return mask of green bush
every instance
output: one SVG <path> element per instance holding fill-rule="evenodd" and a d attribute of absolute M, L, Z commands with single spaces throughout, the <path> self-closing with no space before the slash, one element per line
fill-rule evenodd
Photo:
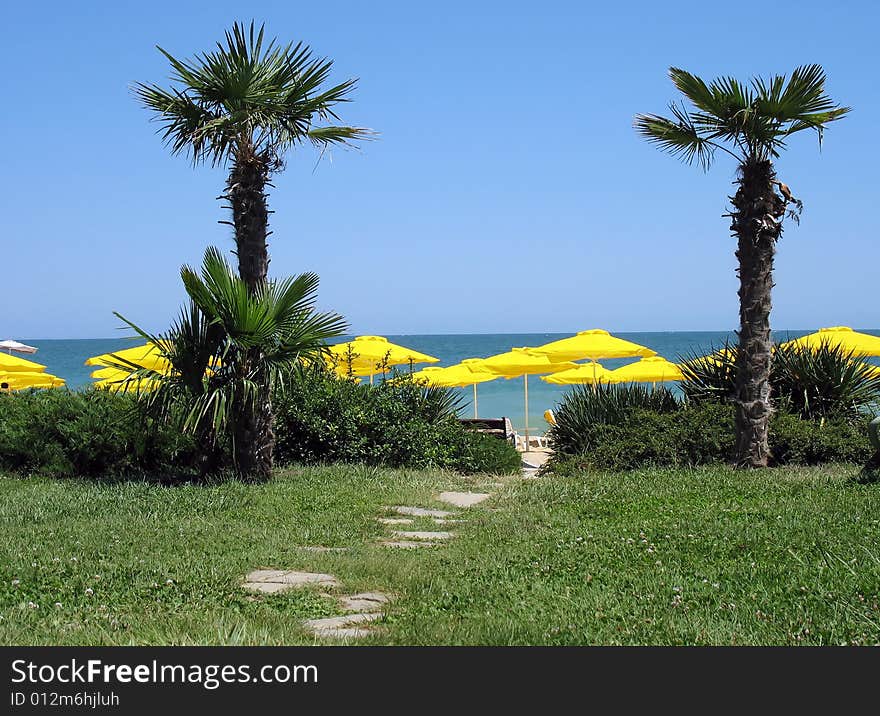
<path fill-rule="evenodd" d="M 519 473 L 522 468 L 522 457 L 514 447 L 505 441 L 489 435 L 464 430 L 453 460 L 449 467 L 463 474 L 473 474 L 486 473 L 502 475 Z"/>
<path fill-rule="evenodd" d="M 596 387 L 576 386 L 565 395 L 554 411 L 555 423 L 550 429 L 548 435 L 557 453 L 578 454 L 593 448 L 593 435 L 597 425 L 618 425 L 627 422 L 634 413 L 645 410 L 663 414 L 679 410 L 680 404 L 671 391 L 663 387 L 651 390 L 640 385 L 600 385 Z"/>
<path fill-rule="evenodd" d="M 816 465 L 831 462 L 866 463 L 874 453 L 869 440 L 867 427 L 869 420 L 865 418 L 857 421 L 840 417 L 817 421 L 802 419 L 795 415 L 777 413 L 771 421 L 770 436 L 771 457 L 774 464 Z"/>
<path fill-rule="evenodd" d="M 774 347 L 770 381 L 774 403 L 780 411 L 795 414 L 805 419 L 842 418 L 858 421 L 880 401 L 880 378 L 875 367 L 860 360 L 852 353 L 827 343 L 811 349 L 783 344 Z M 739 347 L 726 343 L 723 348 L 706 355 L 692 354 L 680 363 L 685 379 L 680 383 L 688 402 L 729 402 L 736 396 L 736 364 Z"/>
<path fill-rule="evenodd" d="M 417 385 L 405 375 L 373 385 L 360 384 L 319 369 L 305 371 L 276 391 L 274 402 L 276 425 L 276 458 L 279 464 L 292 463 L 308 464 L 341 462 L 415 468 L 437 466 L 465 472 L 509 473 L 514 460 L 519 469 L 519 457 L 513 447 L 496 439 L 491 443 L 465 430 L 456 418 L 457 403 L 451 391 Z"/>
<path fill-rule="evenodd" d="M 75 392 L 61 389 L 0 393 L 0 469 L 42 473 L 60 477 L 78 476 L 97 477 L 143 476 L 153 478 L 191 476 L 188 466 L 192 464 L 193 450 L 190 441 L 176 431 L 147 422 L 139 413 L 133 397 L 97 390 Z"/>
<path fill-rule="evenodd" d="M 590 468 L 613 470 L 626 470 L 652 466 L 676 466 L 683 467 L 726 462 L 731 456 L 734 445 L 734 413 L 732 405 L 708 402 L 688 405 L 677 411 L 665 413 L 640 410 L 629 413 L 625 419 L 617 424 L 596 423 L 587 427 L 581 436 L 577 451 L 557 451 L 550 467 L 553 471 L 565 473 Z M 771 420 L 770 433 L 771 465 L 814 465 L 829 462 L 865 463 L 873 453 L 867 435 L 867 418 L 857 422 L 841 418 L 819 421 L 805 420 L 795 415 L 776 413 Z"/>

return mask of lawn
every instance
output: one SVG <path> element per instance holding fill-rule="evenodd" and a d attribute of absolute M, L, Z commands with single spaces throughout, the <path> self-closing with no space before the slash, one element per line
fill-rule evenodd
<path fill-rule="evenodd" d="M 394 551 L 374 544 L 389 529 L 376 522 L 386 504 L 441 506 L 430 499 L 441 489 L 483 489 L 496 478 L 476 480 L 433 471 L 412 472 L 341 466 L 282 471 L 271 484 L 167 488 L 140 483 L 100 484 L 0 477 L 0 644 L 313 644 L 299 621 L 337 613 L 334 601 L 309 590 L 254 598 L 237 586 L 250 568 L 280 567 L 333 573 L 348 592 L 379 589 L 399 596 L 369 644 L 874 644 L 880 642 L 880 486 L 856 484 L 853 466 L 734 473 L 726 468 L 639 471 L 529 480 L 505 477 L 492 500 L 468 511 L 466 523 L 455 526 L 456 539 L 438 548 Z M 346 546 L 346 553 L 312 553 L 297 548 L 305 545 Z"/>

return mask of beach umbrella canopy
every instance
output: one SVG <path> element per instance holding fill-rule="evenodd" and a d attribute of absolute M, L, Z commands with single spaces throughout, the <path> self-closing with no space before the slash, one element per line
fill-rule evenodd
<path fill-rule="evenodd" d="M 781 344 L 787 347 L 802 347 L 813 351 L 824 345 L 834 348 L 838 348 L 859 357 L 880 356 L 880 337 L 854 331 L 851 327 L 843 326 L 820 328 L 818 332 Z"/>
<path fill-rule="evenodd" d="M 440 387 L 464 387 L 498 379 L 499 375 L 486 372 L 475 372 L 466 366 L 458 364 L 447 367 L 427 367 L 411 375 L 413 379 Z"/>
<path fill-rule="evenodd" d="M 584 330 L 571 337 L 551 342 L 533 349 L 534 353 L 545 355 L 557 362 L 586 359 L 594 361 L 601 359 L 655 356 L 656 352 L 644 346 L 612 336 L 609 332 L 601 329 Z"/>
<path fill-rule="evenodd" d="M 439 362 L 438 358 L 392 343 L 382 336 L 359 336 L 351 341 L 329 346 L 330 360 L 335 362 L 337 372 L 347 373 L 350 357 L 352 371 L 355 375 L 370 376 L 380 372 L 380 365 L 394 366 L 421 363 L 434 363 Z"/>
<path fill-rule="evenodd" d="M 10 353 L 13 351 L 29 354 L 33 354 L 37 352 L 38 348 L 12 340 L 4 340 L 0 342 L 0 350 L 4 350 Z"/>
<path fill-rule="evenodd" d="M 26 372 L 41 373 L 47 368 L 44 365 L 4 353 L 0 352 L 0 372 Z"/>
<path fill-rule="evenodd" d="M 474 418 L 478 418 L 478 399 L 477 384 L 492 381 L 498 379 L 499 375 L 487 372 L 477 372 L 471 369 L 470 364 L 479 363 L 481 359 L 467 359 L 458 364 L 444 368 L 429 366 L 411 376 L 417 380 L 422 380 L 431 385 L 442 387 L 460 387 L 473 386 L 473 396 Z"/>
<path fill-rule="evenodd" d="M 635 382 L 652 383 L 682 380 L 683 376 L 681 369 L 675 364 L 660 356 L 651 356 L 621 367 L 608 373 L 608 383 L 622 383 Z"/>
<path fill-rule="evenodd" d="M 523 347 L 521 348 L 513 348 L 508 352 L 489 357 L 469 365 L 475 372 L 488 372 L 507 378 L 515 378 L 523 376 L 551 373 L 566 369 L 575 367 L 575 364 L 565 360 L 554 360 L 545 355 L 535 353 L 531 348 Z"/>
<path fill-rule="evenodd" d="M 556 385 L 591 384 L 607 383 L 613 372 L 608 370 L 596 362 L 590 362 L 583 364 L 577 365 L 573 368 L 563 370 L 541 378 L 545 382 Z"/>
<path fill-rule="evenodd" d="M 525 435 L 525 451 L 530 451 L 528 414 L 529 410 L 528 387 L 528 376 L 550 373 L 576 367 L 576 364 L 566 361 L 554 361 L 546 355 L 536 354 L 529 347 L 513 348 L 507 352 L 486 358 L 474 363 L 469 364 L 472 370 L 479 372 L 487 372 L 510 379 L 520 377 L 524 377 Z"/>
<path fill-rule="evenodd" d="M 64 379 L 42 372 L 14 371 L 16 372 L 0 372 L 0 385 L 2 389 L 15 390 L 22 390 L 30 388 L 55 388 L 63 386 L 65 383 Z"/>
<path fill-rule="evenodd" d="M 131 374 L 120 372 L 120 375 L 96 381 L 94 384 L 95 388 L 108 390 L 112 392 L 121 392 L 134 394 L 154 390 L 157 386 L 157 381 L 147 378 L 125 380 Z"/>
<path fill-rule="evenodd" d="M 140 346 L 91 357 L 85 361 L 85 365 L 102 367 L 106 366 L 113 367 L 120 364 L 130 363 L 149 370 L 164 371 L 168 370 L 169 365 L 167 360 L 162 356 L 159 347 L 152 343 L 148 343 Z"/>

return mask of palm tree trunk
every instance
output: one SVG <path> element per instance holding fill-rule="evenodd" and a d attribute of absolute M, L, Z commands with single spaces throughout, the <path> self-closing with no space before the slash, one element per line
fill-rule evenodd
<path fill-rule="evenodd" d="M 237 155 L 228 179 L 226 197 L 232 210 L 239 275 L 253 295 L 267 280 L 269 261 L 267 240 L 268 234 L 268 206 L 266 190 L 270 173 L 274 167 L 270 157 L 256 152 L 249 146 Z M 238 474 L 245 479 L 267 480 L 271 475 L 275 440 L 273 425 L 274 421 L 268 382 L 258 370 L 258 395 L 251 400 L 243 400 L 237 408 L 234 430 L 234 461 Z M 246 361 L 251 365 L 258 365 L 262 357 L 256 348 Z"/>
<path fill-rule="evenodd" d="M 266 281 L 269 262 L 267 241 L 268 233 L 268 209 L 266 189 L 271 168 L 269 158 L 250 149 L 240 153 L 236 158 L 227 181 L 227 191 L 224 197 L 232 209 L 239 274 L 252 293 L 256 291 L 257 287 Z"/>
<path fill-rule="evenodd" d="M 734 460 L 737 467 L 766 467 L 769 455 L 768 431 L 772 409 L 770 395 L 771 347 L 770 318 L 773 263 L 776 243 L 782 232 L 781 220 L 785 209 L 785 202 L 774 190 L 775 173 L 772 163 L 766 160 L 752 160 L 741 165 L 736 195 L 731 199 L 733 206 L 731 230 L 738 240 L 740 320 L 736 383 L 736 443 Z"/>
<path fill-rule="evenodd" d="M 234 424 L 233 428 L 234 440 L 233 457 L 236 471 L 240 477 L 246 480 L 265 481 L 271 477 L 274 461 L 274 448 L 275 444 L 274 419 L 267 381 L 258 375 L 255 380 L 260 387 L 256 395 L 238 398 L 234 407 Z"/>

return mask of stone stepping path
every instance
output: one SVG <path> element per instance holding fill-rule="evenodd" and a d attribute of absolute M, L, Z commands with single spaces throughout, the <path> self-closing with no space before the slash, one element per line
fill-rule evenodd
<path fill-rule="evenodd" d="M 383 540 L 379 542 L 380 546 L 392 548 L 413 549 L 438 546 L 437 542 L 422 540 L 418 541 L 399 539 L 393 540 Z"/>
<path fill-rule="evenodd" d="M 330 588 L 340 586 L 334 575 L 286 570 L 263 570 L 251 571 L 246 577 L 242 586 L 250 591 L 270 594 L 298 588 L 313 586 L 319 586 L 323 588 Z"/>
<path fill-rule="evenodd" d="M 420 517 L 444 518 L 453 517 L 454 513 L 447 511 L 417 507 L 399 506 L 396 506 L 387 508 L 399 514 Z"/>
<path fill-rule="evenodd" d="M 406 525 L 413 524 L 414 520 L 411 518 L 378 518 L 378 521 L 383 524 L 390 525 Z"/>
<path fill-rule="evenodd" d="M 343 596 L 338 598 L 340 604 L 345 611 L 365 613 L 380 612 L 383 610 L 383 606 L 391 601 L 391 597 L 385 593 L 379 592 L 365 592 L 348 596 Z"/>
<path fill-rule="evenodd" d="M 454 535 L 449 531 L 407 531 L 395 530 L 391 533 L 396 537 L 406 540 L 419 540 L 440 541 L 449 539 Z"/>
<path fill-rule="evenodd" d="M 324 638 L 360 638 L 370 634 L 370 629 L 355 626 L 377 620 L 382 617 L 382 612 L 362 612 L 336 617 L 308 620 L 303 623 L 304 627 L 316 636 Z"/>
<path fill-rule="evenodd" d="M 300 546 L 296 548 L 303 551 L 318 553 L 339 553 L 348 551 L 348 547 L 338 547 L 316 546 Z"/>
<path fill-rule="evenodd" d="M 468 508 L 477 504 L 491 497 L 491 493 L 482 493 L 460 492 L 449 491 L 447 492 L 441 492 L 438 499 L 449 504 L 462 508 Z"/>

